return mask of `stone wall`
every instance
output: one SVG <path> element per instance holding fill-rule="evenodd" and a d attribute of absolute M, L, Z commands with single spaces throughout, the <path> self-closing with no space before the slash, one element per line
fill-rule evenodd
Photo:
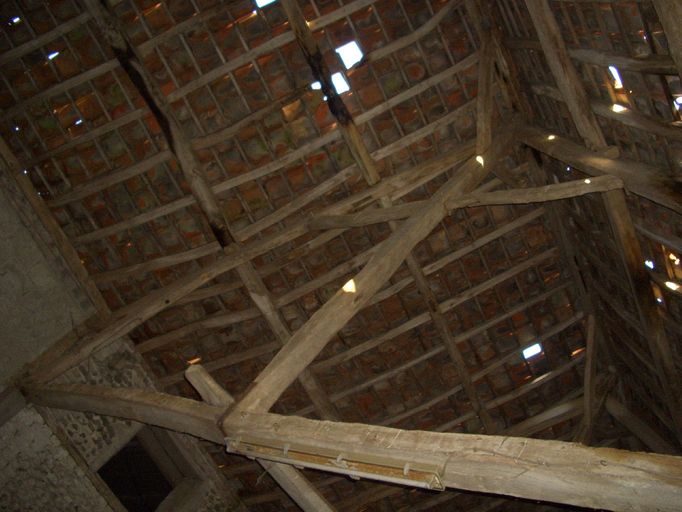
<path fill-rule="evenodd" d="M 95 472 L 139 432 L 141 424 L 97 415 L 38 408 L 28 405 L 14 414 L 6 414 L 7 400 L 0 394 L 0 507 L 3 512 L 124 511 L 122 505 Z M 0 392 L 18 378 L 23 367 L 38 356 L 65 334 L 94 314 L 95 309 L 72 275 L 36 215 L 3 169 L 0 161 L 0 314 L 3 324 L 0 334 Z M 154 387 L 154 382 L 141 357 L 128 339 L 122 339 L 96 353 L 87 361 L 58 378 L 58 382 L 79 382 L 120 387 Z M 171 434 L 172 441 L 181 448 L 182 459 L 189 464 L 191 476 L 199 481 L 204 492 L 193 501 L 192 512 L 246 510 L 236 494 L 195 439 L 179 434 Z"/>
<path fill-rule="evenodd" d="M 102 489 L 98 489 L 87 469 L 78 463 L 37 411 L 29 405 L 0 427 L 0 509 L 7 512 L 63 512 L 81 511 L 86 512 L 112 512 L 121 510 L 112 508 L 103 496 Z"/>

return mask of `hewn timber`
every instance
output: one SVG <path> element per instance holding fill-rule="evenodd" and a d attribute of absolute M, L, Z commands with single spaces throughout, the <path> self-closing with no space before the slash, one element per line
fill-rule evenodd
<path fill-rule="evenodd" d="M 381 246 L 366 265 L 353 279 L 353 292 L 348 292 L 341 288 L 295 333 L 287 344 L 272 360 L 256 379 L 238 405 L 239 410 L 268 410 L 305 367 L 314 359 L 338 330 L 371 298 L 396 270 L 410 252 L 442 219 L 445 214 L 444 203 L 451 198 L 470 192 L 478 186 L 489 173 L 489 169 L 472 158 L 467 161 L 452 178 L 434 194 L 423 211 L 405 221 Z M 503 152 L 507 150 L 513 130 L 508 129 L 485 155 L 489 166 L 493 166 Z"/>
<path fill-rule="evenodd" d="M 677 0 L 653 0 L 653 4 L 656 10 L 668 43 L 668 48 L 670 55 L 675 63 L 679 77 L 682 79 L 682 28 L 679 21 L 682 20 L 682 3 Z"/>
<path fill-rule="evenodd" d="M 265 460 L 257 460 L 261 465 L 304 512 L 331 512 L 335 510 L 315 487 L 292 466 Z M 192 365 L 185 372 L 185 376 L 206 403 L 210 405 L 226 408 L 230 406 L 234 401 L 230 394 L 215 381 L 208 372 L 200 365 Z"/>
<path fill-rule="evenodd" d="M 566 442 L 496 436 L 408 431 L 384 427 L 313 420 L 262 413 L 241 412 L 220 420 L 223 409 L 187 399 L 131 388 L 120 389 L 72 384 L 65 384 L 29 390 L 29 399 L 38 405 L 110 415 L 139 421 L 190 434 L 221 444 L 226 436 L 234 440 L 241 439 L 243 443 L 232 446 L 258 458 L 268 454 L 265 446 L 286 448 L 292 462 L 306 467 L 305 457 L 293 457 L 299 453 L 314 455 L 329 462 L 329 468 L 341 473 L 349 471 L 332 463 L 340 453 L 347 460 L 357 457 L 367 461 L 377 460 L 390 461 L 403 470 L 407 462 L 432 466 L 447 487 L 478 492 L 487 492 L 587 507 L 635 511 L 676 512 L 679 507 L 679 490 L 682 486 L 682 458 L 676 456 L 631 452 L 608 448 L 594 448 Z"/>
<path fill-rule="evenodd" d="M 681 452 L 657 433 L 654 429 L 632 412 L 620 402 L 612 396 L 606 397 L 606 409 L 612 417 L 624 426 L 638 438 L 650 449 L 654 452 L 666 454 L 678 454 Z"/>
<path fill-rule="evenodd" d="M 674 140 L 682 142 L 682 130 L 670 123 L 649 115 L 645 115 L 630 108 L 618 111 L 613 110 L 613 105 L 602 101 L 594 100 L 590 100 L 590 105 L 593 112 L 598 115 L 621 123 L 643 131 L 653 133 Z M 549 85 L 543 84 L 532 84 L 531 88 L 534 93 L 553 98 L 558 101 L 565 101 L 559 90 Z"/>
<path fill-rule="evenodd" d="M 628 279 L 651 355 L 664 392 L 664 401 L 667 405 L 675 426 L 678 440 L 682 445 L 682 401 L 678 392 L 682 387 L 682 379 L 676 366 L 671 345 L 666 333 L 651 286 L 650 278 L 643 264 L 644 260 L 627 204 L 624 191 L 609 191 L 604 194 L 604 202 L 614 236 L 620 248 Z"/>
<path fill-rule="evenodd" d="M 520 141 L 533 148 L 578 169 L 591 176 L 597 176 L 608 174 L 615 176 L 621 179 L 625 185 L 626 189 L 682 214 L 682 202 L 678 190 L 678 185 L 668 176 L 664 170 L 645 164 L 622 158 L 610 158 L 593 152 L 584 147 L 565 138 L 537 127 L 527 126 L 519 132 Z"/>
<path fill-rule="evenodd" d="M 559 27 L 547 0 L 526 0 L 525 4 L 529 12 L 542 47 L 547 63 L 562 94 L 567 104 L 569 112 L 578 132 L 582 137 L 589 148 L 594 150 L 603 149 L 607 147 L 601 128 L 591 110 L 588 99 L 580 78 L 570 58 Z"/>
<path fill-rule="evenodd" d="M 600 66 L 606 68 L 613 65 L 622 71 L 627 71 L 652 74 L 658 74 L 667 75 L 676 74 L 677 70 L 673 61 L 668 55 L 648 55 L 640 57 L 631 57 L 607 51 L 587 49 L 569 48 L 567 50 L 570 57 L 580 62 Z M 529 49 L 538 51 L 542 51 L 542 47 L 539 42 L 535 41 L 516 38 L 506 38 L 505 45 L 512 49 Z"/>
<path fill-rule="evenodd" d="M 591 193 L 615 190 L 623 187 L 623 183 L 619 178 L 612 176 L 602 176 L 587 180 L 579 180 L 524 189 L 510 189 L 491 192 L 474 193 L 451 199 L 446 203 L 446 207 L 451 211 L 461 208 L 488 205 L 525 204 L 559 200 Z M 384 208 L 380 208 L 349 214 L 330 216 L 316 216 L 311 218 L 308 224 L 311 229 L 326 229 L 356 227 L 394 220 L 401 220 L 417 213 L 427 205 L 427 200 L 406 203 Z"/>
<path fill-rule="evenodd" d="M 192 272 L 161 289 L 155 290 L 139 300 L 120 309 L 104 324 L 83 335 L 77 336 L 77 341 L 66 348 L 59 363 L 44 368 L 36 369 L 32 373 L 34 378 L 48 381 L 84 360 L 93 352 L 127 333 L 161 311 L 165 309 L 216 277 L 235 268 L 239 265 L 308 233 L 305 219 L 279 232 L 239 247 L 231 246 L 223 250 L 223 256 L 205 267 Z M 442 173 L 465 158 L 472 153 L 473 143 L 467 142 L 443 157 L 432 159 L 409 170 L 386 179 L 377 184 L 323 210 L 328 213 L 336 213 L 385 195 L 404 194 L 428 180 Z"/>

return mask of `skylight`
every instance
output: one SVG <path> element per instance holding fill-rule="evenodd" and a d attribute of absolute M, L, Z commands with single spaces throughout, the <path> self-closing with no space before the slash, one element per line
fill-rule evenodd
<path fill-rule="evenodd" d="M 332 75 L 332 82 L 337 93 L 341 94 L 350 90 L 350 87 L 342 73 L 338 72 Z M 321 90 L 322 87 L 320 82 L 316 81 L 311 84 L 311 89 L 316 90 Z"/>
<path fill-rule="evenodd" d="M 50 60 L 52 60 L 58 56 L 60 52 L 58 50 L 47 55 L 47 59 Z"/>
<path fill-rule="evenodd" d="M 530 346 L 523 350 L 523 357 L 527 360 L 541 353 L 542 351 L 542 346 L 538 343 L 535 344 Z"/>
<path fill-rule="evenodd" d="M 343 75 L 339 72 L 332 74 L 332 82 L 337 93 L 341 94 L 350 90 L 350 87 Z"/>
<path fill-rule="evenodd" d="M 609 66 L 609 71 L 614 80 L 614 88 L 617 89 L 621 89 L 623 88 L 623 84 L 618 70 L 615 66 Z"/>
<path fill-rule="evenodd" d="M 255 0 L 257 7 L 261 8 L 275 2 L 277 0 Z"/>
<path fill-rule="evenodd" d="M 655 265 L 653 261 L 651 260 L 645 260 L 644 265 L 650 269 L 654 269 Z"/>
<path fill-rule="evenodd" d="M 339 55 L 346 69 L 350 68 L 355 64 L 361 61 L 363 57 L 363 53 L 355 41 L 352 41 L 334 50 L 339 54 Z"/>

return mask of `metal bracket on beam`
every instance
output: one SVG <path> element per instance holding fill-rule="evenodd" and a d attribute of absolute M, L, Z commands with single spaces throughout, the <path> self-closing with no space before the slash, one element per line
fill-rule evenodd
<path fill-rule="evenodd" d="M 307 446 L 303 443 L 293 445 L 289 443 L 282 444 L 276 440 L 246 436 L 236 438 L 226 437 L 225 444 L 227 453 L 239 454 L 251 459 L 256 458 L 302 467 L 343 474 L 357 480 L 363 478 L 418 487 L 433 490 L 443 491 L 445 487 L 442 478 L 442 467 L 418 461 L 409 461 L 394 459 L 381 455 L 366 453 L 333 452 L 316 446 Z"/>

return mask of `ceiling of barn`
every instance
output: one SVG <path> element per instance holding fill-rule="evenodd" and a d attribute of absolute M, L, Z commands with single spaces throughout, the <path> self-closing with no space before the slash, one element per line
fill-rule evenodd
<path fill-rule="evenodd" d="M 103 310 L 118 311 L 151 293 L 222 259 L 226 244 L 247 252 L 251 258 L 186 295 L 129 333 L 166 392 L 197 398 L 182 371 L 199 362 L 238 399 L 284 343 L 363 266 L 397 227 L 394 221 L 351 227 L 323 223 L 327 216 L 427 200 L 456 172 L 457 165 L 476 154 L 481 33 L 492 23 L 496 62 L 490 114 L 495 135 L 506 130 L 513 116 L 523 116 L 550 133 L 582 141 L 548 67 L 524 2 L 499 0 L 489 12 L 463 0 L 305 0 L 298 3 L 324 59 L 335 93 L 311 66 L 279 0 L 165 2 L 109 0 L 104 9 L 91 1 L 59 0 L 44 2 L 4 1 L 0 7 L 0 132 L 16 169 L 30 181 L 87 271 L 87 279 L 104 297 Z M 429 233 L 377 294 L 334 336 L 300 378 L 285 391 L 273 407 L 273 412 L 413 429 L 474 433 L 505 433 L 573 441 L 580 423 L 588 313 L 594 310 L 603 326 L 607 356 L 599 364 L 638 377 L 619 392 L 672 441 L 674 433 L 646 343 L 647 334 L 616 236 L 609 225 L 609 205 L 594 195 L 559 203 L 484 206 L 456 209 Z M 550 2 L 608 146 L 676 183 L 681 175 L 682 147 L 677 106 L 682 89 L 652 2 Z M 304 472 L 339 510 L 512 509 L 527 505 L 470 493 L 432 493 L 308 471 Z M 665 281 L 680 281 L 680 216 L 639 195 L 629 194 L 630 206 L 671 339 L 679 338 L 680 296 Z M 541 160 L 519 144 L 507 150 L 481 188 L 488 191 L 584 178 L 579 169 L 548 157 Z M 213 457 L 227 477 L 241 480 L 243 499 L 254 512 L 296 507 L 256 463 L 213 448 Z M 216 200 L 227 229 L 217 228 L 186 171 L 188 152 Z M 648 58 L 656 69 L 611 71 L 596 55 Z M 629 447 L 622 431 L 605 415 L 597 425 L 595 438 L 606 445 Z M 570 405 L 553 422 L 532 424 L 526 421 L 562 403 Z M 355 41 L 363 59 L 346 67 L 337 49 Z M 633 340 L 628 354 L 619 354 L 621 339 Z M 366 149 L 376 176 L 358 155 Z M 629 110 L 620 119 L 615 104 Z"/>

